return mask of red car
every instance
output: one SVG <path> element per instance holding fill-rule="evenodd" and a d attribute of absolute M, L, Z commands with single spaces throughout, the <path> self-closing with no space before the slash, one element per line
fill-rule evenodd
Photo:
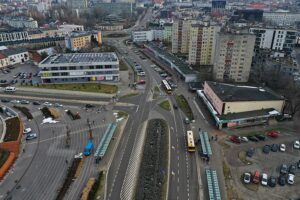
<path fill-rule="evenodd" d="M 145 84 L 147 82 L 144 80 L 140 80 L 136 83 L 139 84 Z"/>
<path fill-rule="evenodd" d="M 259 171 L 255 171 L 253 178 L 253 183 L 258 184 L 260 180 L 260 172 Z"/>
<path fill-rule="evenodd" d="M 279 136 L 279 132 L 275 131 L 271 131 L 267 133 L 268 136 L 274 138 L 280 137 Z"/>
<path fill-rule="evenodd" d="M 239 138 L 237 137 L 239 136 L 233 135 L 229 137 L 230 141 L 231 141 L 236 144 L 240 144 L 241 142 Z"/>

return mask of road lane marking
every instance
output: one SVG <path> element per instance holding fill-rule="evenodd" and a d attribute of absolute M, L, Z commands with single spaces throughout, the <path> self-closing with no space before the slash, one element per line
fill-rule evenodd
<path fill-rule="evenodd" d="M 203 118 L 203 119 L 207 120 L 206 119 L 204 115 L 198 105 L 194 100 L 193 102 L 196 108 L 200 113 Z"/>

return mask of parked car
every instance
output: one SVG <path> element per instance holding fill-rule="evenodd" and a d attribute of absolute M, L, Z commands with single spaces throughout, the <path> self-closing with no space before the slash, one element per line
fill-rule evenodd
<path fill-rule="evenodd" d="M 274 138 L 278 138 L 279 136 L 279 132 L 275 131 L 271 131 L 267 133 L 268 136 Z"/>
<path fill-rule="evenodd" d="M 176 109 L 178 109 L 178 106 L 175 104 L 173 104 L 173 108 Z"/>
<path fill-rule="evenodd" d="M 286 150 L 286 145 L 284 144 L 280 144 L 280 151 L 285 152 Z"/>
<path fill-rule="evenodd" d="M 295 175 L 293 174 L 288 174 L 287 181 L 288 184 L 293 185 L 294 183 Z"/>
<path fill-rule="evenodd" d="M 41 103 L 37 101 L 35 101 L 31 104 L 36 105 L 41 105 Z"/>
<path fill-rule="evenodd" d="M 280 186 L 284 186 L 286 181 L 285 182 L 285 177 L 282 175 L 280 175 L 278 179 L 278 183 Z"/>
<path fill-rule="evenodd" d="M 279 150 L 279 145 L 277 144 L 272 144 L 271 149 L 271 151 L 276 152 Z"/>
<path fill-rule="evenodd" d="M 257 137 L 251 136 L 246 137 L 251 141 L 256 142 L 260 141 L 258 140 L 260 139 L 255 138 Z"/>
<path fill-rule="evenodd" d="M 288 166 L 286 164 L 282 164 L 280 169 L 280 173 L 283 174 L 287 174 L 288 170 Z"/>
<path fill-rule="evenodd" d="M 21 102 L 18 100 L 12 100 L 11 103 L 15 104 L 19 104 Z"/>
<path fill-rule="evenodd" d="M 187 116 L 184 120 L 185 125 L 186 124 L 189 124 L 190 122 L 189 118 Z"/>
<path fill-rule="evenodd" d="M 236 144 L 240 144 L 241 142 L 238 137 L 239 136 L 233 135 L 232 135 L 229 137 L 230 141 L 231 141 Z"/>
<path fill-rule="evenodd" d="M 296 166 L 294 165 L 290 165 L 288 173 L 291 174 L 295 174 L 296 168 Z"/>
<path fill-rule="evenodd" d="M 276 179 L 274 176 L 270 176 L 268 184 L 270 187 L 275 187 L 276 185 L 277 180 Z"/>
<path fill-rule="evenodd" d="M 258 184 L 260 180 L 260 172 L 259 171 L 255 171 L 253 178 L 253 183 Z"/>
<path fill-rule="evenodd" d="M 91 104 L 86 104 L 85 107 L 88 108 L 94 108 L 95 106 Z"/>
<path fill-rule="evenodd" d="M 295 149 L 299 149 L 300 148 L 300 144 L 298 140 L 296 140 L 295 142 L 294 140 L 293 146 Z"/>
<path fill-rule="evenodd" d="M 46 102 L 44 102 L 43 105 L 46 106 L 52 106 L 52 103 Z"/>
<path fill-rule="evenodd" d="M 239 136 L 238 139 L 242 142 L 249 142 L 248 138 L 247 137 L 243 137 Z"/>
<path fill-rule="evenodd" d="M 1 102 L 6 103 L 10 102 L 10 100 L 8 99 L 1 99 Z"/>
<path fill-rule="evenodd" d="M 37 138 L 37 134 L 35 133 L 31 133 L 26 136 L 26 140 L 30 140 L 35 139 Z"/>
<path fill-rule="evenodd" d="M 262 151 L 264 152 L 262 153 L 268 154 L 269 153 L 271 148 L 270 145 L 266 145 L 264 146 Z"/>
<path fill-rule="evenodd" d="M 21 100 L 20 103 L 23 104 L 28 104 L 31 103 L 27 100 Z"/>
<path fill-rule="evenodd" d="M 266 173 L 262 173 L 261 183 L 263 186 L 267 186 L 268 182 L 268 177 Z"/>
<path fill-rule="evenodd" d="M 32 130 L 31 128 L 27 128 L 25 129 L 24 129 L 23 133 L 26 134 L 30 133 Z"/>
<path fill-rule="evenodd" d="M 63 107 L 63 105 L 58 103 L 55 103 L 54 106 L 57 107 Z"/>
<path fill-rule="evenodd" d="M 6 80 L 0 80 L 0 83 L 6 83 L 8 81 Z"/>
<path fill-rule="evenodd" d="M 245 174 L 244 172 L 243 181 L 245 184 L 249 184 L 251 181 L 251 174 L 248 172 L 246 172 Z"/>
<path fill-rule="evenodd" d="M 248 157 L 252 157 L 255 151 L 256 150 L 252 147 L 253 148 L 248 149 L 246 153 L 246 154 Z"/>
<path fill-rule="evenodd" d="M 265 136 L 260 134 L 255 135 L 256 138 L 262 141 L 266 140 L 265 139 Z"/>

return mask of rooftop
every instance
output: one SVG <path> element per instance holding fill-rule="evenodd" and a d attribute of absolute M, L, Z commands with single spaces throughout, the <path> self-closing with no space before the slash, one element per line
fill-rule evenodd
<path fill-rule="evenodd" d="M 208 81 L 206 81 L 206 82 L 220 99 L 225 102 L 242 101 L 257 101 L 278 100 L 282 100 L 285 98 L 284 97 L 277 94 L 271 90 L 266 88 L 248 86 L 244 86 L 229 84 L 219 83 Z"/>
<path fill-rule="evenodd" d="M 29 51 L 28 50 L 24 48 L 14 48 L 9 49 L 5 49 L 0 51 L 0 53 L 4 54 L 5 56 L 9 56 L 19 54 L 25 52 Z"/>
<path fill-rule="evenodd" d="M 105 62 L 114 62 L 118 61 L 117 55 L 115 53 L 111 52 L 106 52 L 108 53 L 80 53 L 60 54 L 56 54 L 49 56 L 40 63 L 41 64 L 65 64 L 74 63 L 78 64 L 80 63 L 84 63 Z"/>

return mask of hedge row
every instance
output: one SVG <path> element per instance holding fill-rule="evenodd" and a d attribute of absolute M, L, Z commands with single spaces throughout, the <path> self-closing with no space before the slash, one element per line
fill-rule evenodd
<path fill-rule="evenodd" d="M 16 141 L 18 138 L 20 131 L 20 121 L 19 117 L 15 117 L 13 118 L 8 119 L 5 121 L 6 125 L 6 131 L 4 139 L 4 142 L 12 141 Z"/>
<path fill-rule="evenodd" d="M 81 118 L 78 112 L 75 114 L 70 110 L 67 110 L 67 113 L 71 118 L 72 119 L 74 120 L 81 119 Z"/>
<path fill-rule="evenodd" d="M 100 171 L 98 176 L 93 186 L 90 191 L 88 196 L 88 200 L 92 200 L 96 199 L 96 195 L 98 190 L 100 186 L 103 175 L 103 171 Z"/>
<path fill-rule="evenodd" d="M 43 107 L 41 110 L 41 111 L 43 114 L 45 118 L 49 118 L 50 117 L 54 119 L 54 115 L 53 117 L 48 107 Z"/>
<path fill-rule="evenodd" d="M 14 108 L 15 108 L 22 112 L 27 118 L 27 119 L 31 119 L 29 120 L 33 119 L 33 117 L 31 113 L 27 107 L 14 106 Z"/>

